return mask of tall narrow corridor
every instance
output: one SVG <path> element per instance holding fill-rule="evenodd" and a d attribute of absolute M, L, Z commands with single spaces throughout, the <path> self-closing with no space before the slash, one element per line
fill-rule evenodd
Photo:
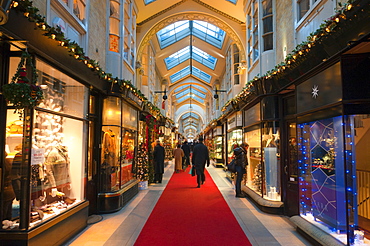
<path fill-rule="evenodd" d="M 196 179 L 186 172 L 177 174 L 173 172 L 173 165 L 169 164 L 166 168 L 163 183 L 149 186 L 148 190 L 143 190 L 126 206 L 121 211 L 111 214 L 105 214 L 102 221 L 90 225 L 82 232 L 66 244 L 70 246 L 95 245 L 217 245 L 248 245 L 248 239 L 252 245 L 296 245 L 312 245 L 295 231 L 294 227 L 285 216 L 267 214 L 261 211 L 246 198 L 235 198 L 232 182 L 225 178 L 224 170 L 211 166 L 207 168 L 208 173 L 205 184 L 200 189 L 196 189 Z M 178 201 L 192 199 L 185 204 L 198 204 L 203 203 L 206 209 L 212 209 L 212 205 L 207 203 L 206 199 L 213 199 L 213 204 L 221 204 L 223 213 L 219 211 L 210 211 L 203 218 L 188 213 L 192 208 L 182 208 L 181 203 L 167 196 L 173 196 L 173 192 L 177 192 Z M 201 231 L 202 236 L 191 239 L 196 231 Z M 233 225 L 235 230 L 232 234 L 226 227 Z M 174 216 L 174 218 L 164 218 L 157 220 L 161 216 Z M 184 213 L 190 217 L 184 221 Z M 203 223 L 197 223 L 198 219 L 203 219 Z M 194 221 L 193 225 L 183 223 Z M 172 209 L 165 211 L 164 206 Z M 171 200 L 173 204 L 165 204 Z M 191 226 L 187 230 L 183 226 Z M 171 224 L 161 224 L 170 221 Z M 150 238 L 156 233 L 156 238 Z M 224 231 L 217 231 L 222 227 Z M 239 231 L 245 235 L 238 235 Z M 225 201 L 227 206 L 222 206 Z M 239 225 L 232 223 L 237 221 Z M 155 218 L 150 217 L 155 214 Z M 212 244 L 209 240 L 214 240 Z"/>

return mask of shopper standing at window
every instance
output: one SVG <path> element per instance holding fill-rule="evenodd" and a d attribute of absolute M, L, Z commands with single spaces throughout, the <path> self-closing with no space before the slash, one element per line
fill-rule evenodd
<path fill-rule="evenodd" d="M 243 176 L 246 172 L 246 167 L 248 164 L 247 156 L 247 152 L 250 145 L 244 142 L 240 145 L 240 147 L 234 149 L 234 153 L 236 166 L 236 174 L 235 185 L 236 197 L 241 197 L 239 198 L 245 197 L 241 190 L 241 184 Z"/>
<path fill-rule="evenodd" d="M 206 163 L 208 168 L 209 164 L 210 166 L 210 161 L 208 148 L 203 143 L 203 137 L 199 137 L 199 143 L 195 145 L 193 150 L 192 157 L 192 163 L 195 168 L 197 177 L 197 181 L 198 185 L 197 188 L 200 188 L 200 184 L 204 184 L 205 180 L 205 176 L 204 171 Z"/>
<path fill-rule="evenodd" d="M 164 170 L 164 164 L 165 154 L 165 150 L 163 146 L 161 146 L 160 140 L 156 140 L 156 145 L 154 148 L 153 154 L 154 170 L 154 183 L 159 182 L 157 183 L 162 183 L 162 181 Z"/>

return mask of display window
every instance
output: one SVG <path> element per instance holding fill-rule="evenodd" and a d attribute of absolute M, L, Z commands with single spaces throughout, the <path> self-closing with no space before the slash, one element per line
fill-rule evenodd
<path fill-rule="evenodd" d="M 77 205 L 85 200 L 85 190 L 84 186 L 85 172 L 85 159 L 87 134 L 86 114 L 87 108 L 88 88 L 41 61 L 37 60 L 36 66 L 38 77 L 38 85 L 41 85 L 44 93 L 44 99 L 41 105 L 33 111 L 25 111 L 21 119 L 18 114 L 14 114 L 14 109 L 8 109 L 7 120 L 5 149 L 6 155 L 6 193 L 8 198 L 3 201 L 4 212 L 2 216 L 4 229 L 29 229 L 58 215 Z M 56 88 L 55 84 L 62 85 Z"/>
<path fill-rule="evenodd" d="M 357 209 L 358 206 L 356 196 L 357 192 L 355 174 L 356 176 L 356 153 L 355 149 L 366 143 L 359 141 L 366 138 L 366 130 L 362 131 L 361 127 L 356 127 L 358 117 L 351 116 L 337 117 L 304 123 L 298 125 L 298 151 L 300 206 L 300 215 L 304 218 L 322 229 L 344 243 L 352 243 L 361 236 L 361 232 L 355 230 L 358 222 Z"/>
<path fill-rule="evenodd" d="M 277 122 L 264 122 L 262 130 L 262 155 L 264 164 L 264 168 L 265 184 L 263 191 L 263 197 L 270 200 L 281 200 L 280 189 L 280 148 L 280 142 L 279 127 Z"/>
<path fill-rule="evenodd" d="M 239 146 L 242 142 L 243 133 L 242 135 L 242 129 L 237 129 L 227 133 L 228 154 L 227 152 L 227 163 L 230 163 L 233 158 L 233 149 L 237 146 Z"/>
<path fill-rule="evenodd" d="M 127 182 L 134 179 L 133 164 L 137 135 L 137 111 L 125 103 L 123 103 L 121 98 L 117 97 L 109 97 L 104 100 L 103 111 L 103 119 L 102 134 L 100 175 L 101 191 L 104 192 L 114 192 L 123 188 Z"/>
<path fill-rule="evenodd" d="M 262 163 L 261 140 L 261 130 L 258 125 L 247 129 L 244 134 L 244 141 L 249 144 L 248 163 L 245 184 L 250 188 L 259 194 L 262 195 L 263 176 L 262 171 Z"/>
<path fill-rule="evenodd" d="M 222 155 L 223 147 L 222 136 L 215 136 L 213 140 L 214 142 L 214 159 L 218 160 L 222 160 Z"/>

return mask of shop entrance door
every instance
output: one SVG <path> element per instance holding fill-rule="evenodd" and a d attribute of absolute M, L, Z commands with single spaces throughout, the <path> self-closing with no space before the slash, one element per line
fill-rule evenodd
<path fill-rule="evenodd" d="M 99 151 L 99 147 L 97 143 L 99 143 L 98 138 L 101 134 L 95 134 L 99 132 L 100 126 L 98 122 L 99 116 L 98 118 L 99 113 L 98 106 L 98 101 L 97 103 L 98 97 L 94 94 L 90 95 L 89 116 L 89 131 L 88 152 L 88 156 L 87 179 L 87 184 L 86 197 L 89 202 L 89 215 L 96 214 L 98 210 L 97 209 L 98 179 L 97 170 L 97 166 L 99 155 L 98 156 Z"/>
<path fill-rule="evenodd" d="M 296 135 L 296 122 L 287 122 L 286 127 L 287 133 L 288 133 L 286 142 L 287 146 L 285 156 L 284 174 L 286 186 L 285 197 L 284 203 L 286 215 L 291 216 L 299 214 L 299 204 L 298 169 L 298 159 L 297 157 L 298 153 L 298 149 Z"/>

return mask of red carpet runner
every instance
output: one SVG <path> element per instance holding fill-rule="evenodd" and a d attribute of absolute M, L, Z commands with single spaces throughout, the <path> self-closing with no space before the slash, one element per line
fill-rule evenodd
<path fill-rule="evenodd" d="M 189 168 L 186 172 L 178 173 L 174 173 L 143 228 L 135 244 L 137 246 L 146 245 L 185 245 L 189 246 L 200 245 L 204 246 L 215 245 L 251 245 L 215 184 L 208 173 L 206 171 L 206 183 L 199 188 L 196 188 L 196 176 L 192 177 L 188 172 Z"/>

